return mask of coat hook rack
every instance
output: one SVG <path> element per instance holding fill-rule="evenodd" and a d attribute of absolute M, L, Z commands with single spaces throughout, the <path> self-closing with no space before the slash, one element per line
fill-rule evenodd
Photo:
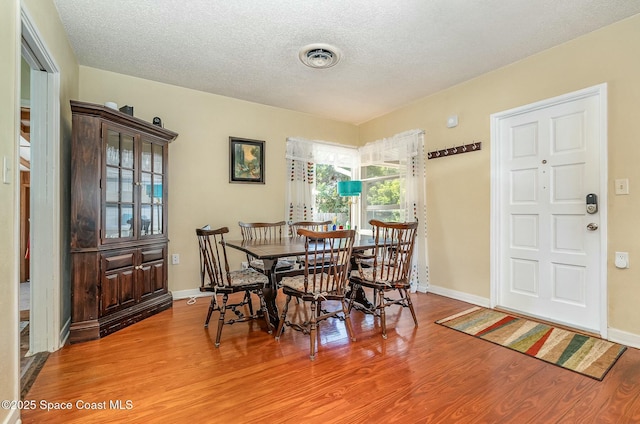
<path fill-rule="evenodd" d="M 427 159 L 432 159 L 445 157 L 465 153 L 482 150 L 481 149 L 482 142 L 475 142 L 468 144 L 445 149 L 435 151 L 431 151 L 427 153 Z"/>

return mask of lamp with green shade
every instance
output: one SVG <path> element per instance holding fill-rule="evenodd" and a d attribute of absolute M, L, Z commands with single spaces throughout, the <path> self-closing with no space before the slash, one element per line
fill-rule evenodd
<path fill-rule="evenodd" d="M 357 180 L 352 180 L 350 181 L 339 181 L 337 184 L 337 191 L 339 196 L 344 197 L 355 197 L 359 196 L 362 192 L 362 182 Z M 351 207 L 354 202 L 352 199 L 349 199 L 349 220 L 345 228 L 350 229 L 351 217 Z"/>

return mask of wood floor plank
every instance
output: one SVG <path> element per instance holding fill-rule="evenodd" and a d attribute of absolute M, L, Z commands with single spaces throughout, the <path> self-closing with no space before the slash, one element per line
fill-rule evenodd
<path fill-rule="evenodd" d="M 569 422 L 584 422 L 595 416 L 598 416 L 598 423 L 638 423 L 640 414 L 640 362 L 637 355 L 638 349 L 628 349 L 619 359 L 615 366 L 611 369 L 603 381 L 611 380 L 605 385 L 596 385 L 590 390 L 578 399 L 574 407 L 563 417 Z M 615 381 L 615 387 L 610 383 Z"/>
<path fill-rule="evenodd" d="M 357 340 L 350 343 L 343 321 L 331 320 L 320 326 L 317 358 L 313 362 L 308 359 L 309 338 L 288 328 L 278 342 L 267 333 L 262 322 L 238 323 L 224 328 L 220 348 L 214 347 L 217 314 L 213 316 L 211 328 L 203 329 L 209 299 L 201 298 L 191 306 L 183 300 L 173 302 L 175 307 L 99 340 L 64 347 L 50 356 L 25 399 L 36 401 L 39 407 L 22 412 L 23 423 L 192 423 L 227 422 L 312 423 L 417 422 L 440 423 L 494 423 L 637 422 L 640 415 L 640 351 L 628 349 L 602 382 L 591 379 L 439 325 L 433 322 L 472 306 L 466 303 L 431 294 L 413 294 L 420 327 L 414 327 L 409 310 L 391 309 L 388 315 L 388 340 L 382 339 L 379 323 L 371 316 L 354 311 L 351 318 Z M 71 404 L 71 409 L 46 411 L 42 402 Z M 81 409 L 83 405 L 103 406 L 107 409 Z M 119 402 L 123 409 L 114 409 Z"/>

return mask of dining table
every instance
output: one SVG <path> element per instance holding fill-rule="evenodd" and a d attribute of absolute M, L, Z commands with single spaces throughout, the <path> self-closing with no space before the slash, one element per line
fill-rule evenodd
<path fill-rule="evenodd" d="M 238 250 L 263 261 L 266 275 L 269 277 L 271 284 L 271 289 L 264 292 L 265 299 L 270 316 L 272 324 L 276 325 L 279 318 L 276 302 L 278 284 L 277 286 L 276 265 L 279 259 L 293 257 L 304 257 L 306 250 L 304 237 L 295 236 L 297 237 L 285 237 L 269 240 L 248 239 L 244 240 L 225 240 L 225 246 Z M 362 234 L 356 233 L 352 250 L 353 253 L 362 252 L 375 247 L 375 241 L 371 235 Z M 286 272 L 279 271 L 277 275 L 282 275 L 286 276 Z"/>

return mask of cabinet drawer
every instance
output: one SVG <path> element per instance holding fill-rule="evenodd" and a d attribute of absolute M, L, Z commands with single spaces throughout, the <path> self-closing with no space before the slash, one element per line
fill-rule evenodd
<path fill-rule="evenodd" d="M 160 247 L 154 247 L 146 249 L 141 249 L 140 253 L 141 257 L 141 263 L 151 262 L 152 261 L 163 260 L 165 257 L 165 250 L 164 245 Z"/>
<path fill-rule="evenodd" d="M 133 250 L 129 252 L 121 252 L 117 254 L 106 256 L 108 255 L 103 255 L 104 272 L 108 271 L 121 268 L 133 266 L 134 265 L 135 255 Z"/>

